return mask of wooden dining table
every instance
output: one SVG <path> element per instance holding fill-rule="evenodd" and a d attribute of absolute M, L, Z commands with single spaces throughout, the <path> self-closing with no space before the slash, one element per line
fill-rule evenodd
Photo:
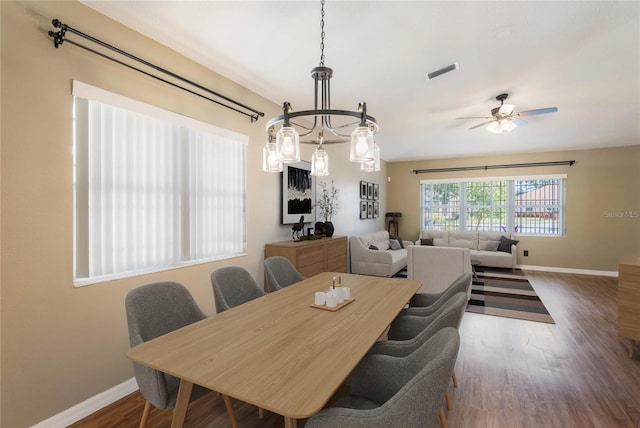
<path fill-rule="evenodd" d="M 185 418 L 193 385 L 198 385 L 284 416 L 285 427 L 296 427 L 298 419 L 308 418 L 322 409 L 355 367 L 421 285 L 421 281 L 325 272 L 203 320 L 131 348 L 126 355 L 135 362 L 181 378 L 172 427 L 182 427 Z M 312 307 L 316 291 L 328 291 L 336 274 L 340 275 L 342 285 L 351 289 L 352 301 L 334 311 Z"/>

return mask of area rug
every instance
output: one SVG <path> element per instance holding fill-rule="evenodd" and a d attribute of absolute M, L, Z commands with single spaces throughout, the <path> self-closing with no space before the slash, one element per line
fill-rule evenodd
<path fill-rule="evenodd" d="M 549 323 L 555 323 L 548 311 L 528 280 L 524 272 L 518 269 L 515 270 L 475 266 L 477 276 L 473 278 L 471 297 L 468 303 L 466 311 L 476 313 Z"/>

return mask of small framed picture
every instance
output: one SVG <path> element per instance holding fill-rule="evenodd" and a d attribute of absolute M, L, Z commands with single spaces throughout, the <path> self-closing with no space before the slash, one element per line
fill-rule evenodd
<path fill-rule="evenodd" d="M 373 200 L 377 200 L 376 201 L 379 199 L 379 185 L 374 183 L 373 186 Z"/>
<path fill-rule="evenodd" d="M 379 202 L 374 202 L 373 205 L 373 218 L 378 218 L 379 214 Z"/>
<path fill-rule="evenodd" d="M 360 199 L 367 199 L 367 182 L 363 181 L 360 181 Z"/>
<path fill-rule="evenodd" d="M 360 219 L 367 219 L 367 201 L 365 200 L 361 201 L 360 202 Z"/>
<path fill-rule="evenodd" d="M 368 182 L 367 185 L 367 198 L 368 200 L 372 200 L 373 198 L 373 183 Z"/>
<path fill-rule="evenodd" d="M 373 217 L 373 202 L 371 201 L 367 201 L 367 217 L 368 219 L 372 219 Z"/>

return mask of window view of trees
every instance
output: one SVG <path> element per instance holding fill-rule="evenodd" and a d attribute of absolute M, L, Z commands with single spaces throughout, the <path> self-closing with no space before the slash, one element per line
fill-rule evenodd
<path fill-rule="evenodd" d="M 422 228 L 440 230 L 464 230 L 497 231 L 526 234 L 559 236 L 563 235 L 563 196 L 565 179 L 555 178 L 527 178 L 514 180 L 450 182 L 426 181 L 422 182 Z"/>

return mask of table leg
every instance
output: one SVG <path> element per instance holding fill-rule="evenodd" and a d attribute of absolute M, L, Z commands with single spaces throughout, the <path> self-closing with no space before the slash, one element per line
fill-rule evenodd
<path fill-rule="evenodd" d="M 634 349 L 635 341 L 633 340 L 631 340 L 630 345 L 628 357 L 631 358 L 633 358 Z"/>
<path fill-rule="evenodd" d="M 297 420 L 298 419 L 285 416 L 284 418 L 285 424 L 285 428 L 297 428 Z"/>
<path fill-rule="evenodd" d="M 192 391 L 193 387 L 193 383 L 187 381 L 183 379 L 180 383 L 178 394 L 174 411 L 172 423 L 171 428 L 182 428 L 186 415 L 189 404 Z"/>

